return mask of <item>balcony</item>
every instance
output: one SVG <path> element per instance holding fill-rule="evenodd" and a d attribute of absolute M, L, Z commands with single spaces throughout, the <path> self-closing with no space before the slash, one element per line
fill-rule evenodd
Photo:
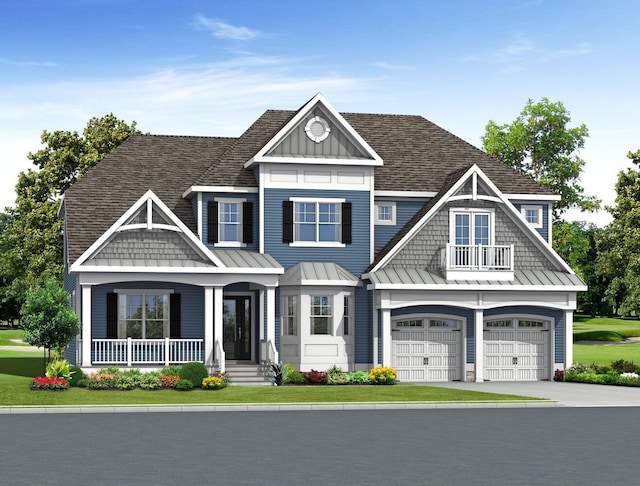
<path fill-rule="evenodd" d="M 477 280 L 500 281 L 512 281 L 514 277 L 514 245 L 460 245 L 448 244 L 442 251 L 442 267 L 446 280 Z"/>

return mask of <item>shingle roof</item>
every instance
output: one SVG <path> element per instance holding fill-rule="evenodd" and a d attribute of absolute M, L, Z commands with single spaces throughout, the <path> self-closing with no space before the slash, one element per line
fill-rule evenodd
<path fill-rule="evenodd" d="M 68 235 L 69 260 L 73 262 L 96 240 L 143 194 L 150 189 L 195 232 L 196 226 L 190 201 L 183 199 L 182 195 L 190 186 L 232 186 L 257 187 L 253 170 L 244 168 L 244 164 L 256 154 L 297 112 L 288 110 L 267 110 L 239 138 L 133 135 L 71 187 L 65 195 L 65 217 Z M 530 194 L 549 195 L 549 191 L 471 145 L 420 116 L 343 113 L 345 119 L 383 159 L 385 165 L 375 168 L 375 190 L 441 191 L 450 173 L 477 164 L 504 194 Z"/>

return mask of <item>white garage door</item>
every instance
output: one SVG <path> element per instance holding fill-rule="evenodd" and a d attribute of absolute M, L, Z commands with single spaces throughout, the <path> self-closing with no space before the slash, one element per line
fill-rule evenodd
<path fill-rule="evenodd" d="M 515 319 L 498 319 L 485 322 L 484 331 L 484 379 L 492 381 L 529 381 L 549 379 L 550 347 L 550 323 L 545 320 Z"/>
<path fill-rule="evenodd" d="M 392 366 L 398 371 L 398 380 L 410 382 L 433 381 L 449 381 L 461 379 L 462 356 L 461 321 L 442 319 L 419 318 L 419 319 L 400 320 L 393 323 L 392 336 Z"/>

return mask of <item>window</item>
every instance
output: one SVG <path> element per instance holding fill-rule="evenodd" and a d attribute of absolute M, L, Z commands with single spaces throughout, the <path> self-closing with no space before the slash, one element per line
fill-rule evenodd
<path fill-rule="evenodd" d="M 457 212 L 453 213 L 454 229 L 454 245 L 488 245 L 492 244 L 492 222 L 491 213 L 487 212 L 465 211 L 467 212 Z"/>
<path fill-rule="evenodd" d="M 283 242 L 295 244 L 302 246 L 342 246 L 342 244 L 351 244 L 351 215 L 352 207 L 351 203 L 338 199 L 317 200 L 313 201 L 307 200 L 296 200 L 292 199 L 288 201 L 283 201 Z"/>
<path fill-rule="evenodd" d="M 429 319 L 429 327 L 432 328 L 450 329 L 454 329 L 458 328 L 458 322 L 453 320 L 443 319 Z"/>
<path fill-rule="evenodd" d="M 213 201 L 209 201 L 207 207 L 208 220 L 207 229 L 207 242 L 223 246 L 238 246 L 253 243 L 253 203 L 244 200 L 224 199 L 218 199 Z"/>
<path fill-rule="evenodd" d="M 311 296 L 310 313 L 311 335 L 328 335 L 332 334 L 332 305 L 330 296 Z"/>
<path fill-rule="evenodd" d="M 491 321 L 487 321 L 485 324 L 486 328 L 511 328 L 512 326 L 512 321 L 510 320 L 495 320 Z"/>
<path fill-rule="evenodd" d="M 413 319 L 411 320 L 405 320 L 397 321 L 395 324 L 397 328 L 419 328 L 423 327 L 423 323 L 421 319 Z"/>
<path fill-rule="evenodd" d="M 395 202 L 376 202 L 375 207 L 374 223 L 378 225 L 396 225 L 396 209 Z"/>
<path fill-rule="evenodd" d="M 351 314 L 351 296 L 344 296 L 343 322 L 343 335 L 349 335 L 350 331 L 350 327 L 352 319 Z"/>
<path fill-rule="evenodd" d="M 529 320 L 519 320 L 518 323 L 518 327 L 521 328 L 537 328 L 541 329 L 545 327 L 545 323 L 541 321 Z"/>
<path fill-rule="evenodd" d="M 118 337 L 123 338 L 144 339 L 161 339 L 169 335 L 169 296 L 166 294 L 141 293 L 137 294 L 118 294 Z"/>
<path fill-rule="evenodd" d="M 543 213 L 542 206 L 536 205 L 523 205 L 521 208 L 521 212 L 522 214 L 529 224 L 535 228 L 541 228 L 543 225 Z"/>
<path fill-rule="evenodd" d="M 285 296 L 283 306 L 284 307 L 283 320 L 283 330 L 282 328 L 283 335 L 289 335 L 293 336 L 297 335 L 297 311 L 298 307 L 297 302 L 297 296 Z"/>

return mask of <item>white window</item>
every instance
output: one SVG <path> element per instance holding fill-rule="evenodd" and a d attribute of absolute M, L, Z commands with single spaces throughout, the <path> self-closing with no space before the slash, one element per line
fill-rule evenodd
<path fill-rule="evenodd" d="M 118 338 L 149 339 L 161 339 L 169 335 L 169 294 L 162 294 L 155 291 L 127 294 L 119 292 L 118 299 Z"/>
<path fill-rule="evenodd" d="M 340 242 L 341 239 L 340 226 L 341 204 L 329 202 L 294 202 L 294 241 L 299 242 Z"/>
<path fill-rule="evenodd" d="M 310 296 L 310 323 L 311 327 L 310 332 L 313 335 L 329 335 L 333 334 L 332 323 L 332 296 Z"/>
<path fill-rule="evenodd" d="M 241 242 L 242 207 L 242 203 L 236 202 L 219 202 L 218 206 L 219 210 L 219 242 Z"/>
<path fill-rule="evenodd" d="M 396 225 L 396 207 L 395 202 L 375 202 L 375 208 L 374 223 L 377 225 Z"/>
<path fill-rule="evenodd" d="M 423 321 L 420 319 L 412 319 L 408 320 L 404 320 L 396 321 L 394 325 L 398 328 L 422 328 L 423 326 Z"/>
<path fill-rule="evenodd" d="M 521 212 L 524 217 L 531 226 L 535 228 L 539 228 L 543 227 L 543 213 L 542 206 L 536 205 L 522 205 L 521 208 Z"/>
<path fill-rule="evenodd" d="M 352 305 L 351 300 L 352 300 L 350 296 L 344 296 L 343 322 L 343 335 L 347 335 L 351 332 L 352 314 L 351 316 Z"/>
<path fill-rule="evenodd" d="M 493 213 L 488 211 L 478 210 L 456 210 L 451 212 L 450 230 L 451 232 L 451 242 L 454 246 L 453 251 L 453 261 L 456 267 L 461 267 L 476 266 L 478 262 L 482 262 L 486 265 L 485 261 L 490 254 L 485 248 L 480 255 L 478 250 L 480 246 L 485 247 L 493 245 Z"/>
<path fill-rule="evenodd" d="M 294 296 L 284 296 L 283 303 L 284 310 L 283 314 L 282 331 L 283 335 L 288 335 L 295 336 L 298 332 L 298 303 L 297 296 L 293 295 Z"/>

